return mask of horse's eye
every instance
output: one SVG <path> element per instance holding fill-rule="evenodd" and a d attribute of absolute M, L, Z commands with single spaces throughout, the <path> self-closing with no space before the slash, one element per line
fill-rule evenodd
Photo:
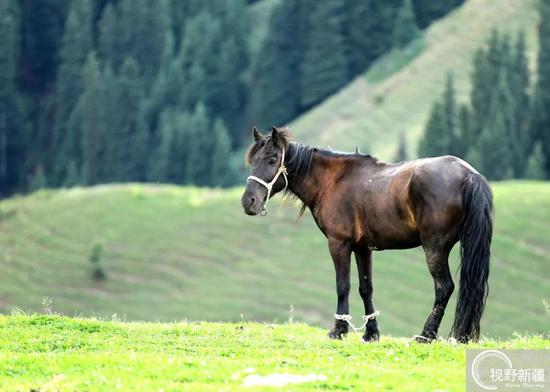
<path fill-rule="evenodd" d="M 264 147 L 265 143 L 265 141 L 263 141 L 260 143 L 260 147 Z"/>
<path fill-rule="evenodd" d="M 277 159 L 277 157 L 273 157 L 269 159 L 269 163 L 270 165 L 274 165 L 276 163 Z"/>

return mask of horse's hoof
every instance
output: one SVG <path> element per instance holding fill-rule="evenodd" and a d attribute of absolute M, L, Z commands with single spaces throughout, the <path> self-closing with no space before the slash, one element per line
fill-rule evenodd
<path fill-rule="evenodd" d="M 362 338 L 362 341 L 365 343 L 370 343 L 379 341 L 379 339 L 380 337 L 378 332 L 375 332 L 371 333 L 365 333 Z"/>
<path fill-rule="evenodd" d="M 346 333 L 345 332 L 335 328 L 333 328 L 333 329 L 329 331 L 328 336 L 330 339 L 337 340 L 342 340 L 342 335 Z"/>
<path fill-rule="evenodd" d="M 431 343 L 433 339 L 423 336 L 419 335 L 414 337 L 414 341 L 415 341 L 418 343 L 427 344 Z"/>

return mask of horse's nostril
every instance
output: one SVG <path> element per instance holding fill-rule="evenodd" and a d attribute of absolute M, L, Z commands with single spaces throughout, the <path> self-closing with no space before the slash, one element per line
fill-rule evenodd
<path fill-rule="evenodd" d="M 250 197 L 250 205 L 253 205 L 255 201 L 255 197 Z"/>

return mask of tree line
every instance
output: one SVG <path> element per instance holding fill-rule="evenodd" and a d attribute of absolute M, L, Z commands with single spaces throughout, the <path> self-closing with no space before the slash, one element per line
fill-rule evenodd
<path fill-rule="evenodd" d="M 444 95 L 433 106 L 418 148 L 419 156 L 432 156 L 450 154 L 463 158 L 472 164 L 489 179 L 498 180 L 513 178 L 532 178 L 537 179 L 550 178 L 550 26 L 550 0 L 540 2 L 540 21 L 538 27 L 539 49 L 537 59 L 537 73 L 531 77 L 526 51 L 525 34 L 521 31 L 514 37 L 494 30 L 485 45 L 476 52 L 472 60 L 471 91 L 468 103 L 456 103 L 452 72 L 448 74 Z"/>
<path fill-rule="evenodd" d="M 3 42 L 0 48 L 0 195 L 40 188 L 131 181 L 152 181 L 215 186 L 234 184 L 240 160 L 235 153 L 245 144 L 244 131 L 252 125 L 283 125 L 331 94 L 369 66 L 373 60 L 395 45 L 404 46 L 418 35 L 419 30 L 460 4 L 463 0 L 428 2 L 417 0 L 330 0 L 319 2 L 308 0 L 284 0 L 277 3 L 269 18 L 266 37 L 255 54 L 250 49 L 254 22 L 249 17 L 250 0 L 39 0 L 40 4 L 15 0 L 0 0 L 0 30 Z"/>

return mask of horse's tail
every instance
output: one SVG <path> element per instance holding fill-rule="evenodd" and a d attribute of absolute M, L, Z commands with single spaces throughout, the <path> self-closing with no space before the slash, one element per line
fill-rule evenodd
<path fill-rule="evenodd" d="M 480 333 L 480 320 L 482 316 L 488 291 L 488 284 L 490 249 L 493 225 L 492 218 L 493 206 L 492 193 L 488 183 L 478 172 L 468 173 L 462 187 L 463 198 L 463 215 L 459 232 L 461 261 L 460 284 L 454 323 L 452 327 L 452 334 L 458 341 L 466 343 L 470 340 L 477 341 Z"/>

